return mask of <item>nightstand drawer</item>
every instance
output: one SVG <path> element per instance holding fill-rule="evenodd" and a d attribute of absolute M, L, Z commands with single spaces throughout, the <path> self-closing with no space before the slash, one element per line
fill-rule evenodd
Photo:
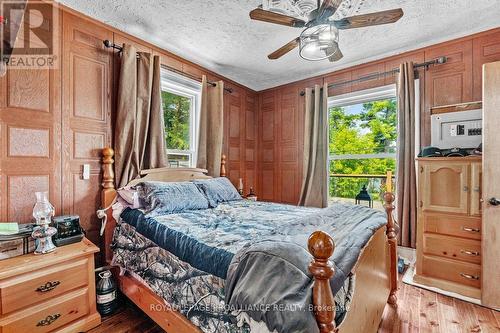
<path fill-rule="evenodd" d="M 89 263 L 87 258 L 83 258 L 76 261 L 71 261 L 48 267 L 44 269 L 13 277 L 0 282 L 1 308 L 1 313 L 6 314 L 57 296 L 74 289 L 88 285 L 88 268 Z"/>
<path fill-rule="evenodd" d="M 445 215 L 429 213 L 422 213 L 423 231 L 425 232 L 436 233 L 446 235 L 455 236 L 479 240 L 481 239 L 481 218 L 451 215 Z"/>
<path fill-rule="evenodd" d="M 88 288 L 83 288 L 66 294 L 41 304 L 15 313 L 6 317 L 0 321 L 0 329 L 2 333 L 12 333 L 27 332 L 40 333 L 52 331 L 89 314 L 90 305 L 89 304 Z"/>
<path fill-rule="evenodd" d="M 481 241 L 477 240 L 473 240 L 435 234 L 424 234 L 423 239 L 423 252 L 426 254 L 430 254 L 457 260 L 479 264 L 481 264 Z"/>
<path fill-rule="evenodd" d="M 465 285 L 477 288 L 480 288 L 481 284 L 480 278 L 481 270 L 481 266 L 476 264 L 461 262 L 449 259 L 442 258 L 438 258 L 431 256 L 423 255 L 422 262 L 422 275 L 426 276 L 454 282 Z"/>

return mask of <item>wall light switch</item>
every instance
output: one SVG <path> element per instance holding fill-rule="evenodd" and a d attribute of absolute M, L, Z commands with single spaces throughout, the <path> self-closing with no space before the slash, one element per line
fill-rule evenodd
<path fill-rule="evenodd" d="M 90 179 L 90 165 L 88 164 L 84 164 L 83 167 L 82 177 L 85 181 L 86 180 Z"/>

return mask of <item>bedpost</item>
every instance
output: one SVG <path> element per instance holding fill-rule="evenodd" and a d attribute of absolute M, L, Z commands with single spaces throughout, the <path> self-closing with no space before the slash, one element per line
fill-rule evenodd
<path fill-rule="evenodd" d="M 102 165 L 103 177 L 101 199 L 102 208 L 106 208 L 111 205 L 116 196 L 116 192 L 114 182 L 114 149 L 107 147 L 102 150 Z M 112 241 L 113 231 L 116 224 L 112 216 L 111 209 L 106 212 L 107 216 L 107 221 L 104 236 L 104 250 L 105 262 L 109 264 L 112 258 L 112 252 L 110 246 Z"/>
<path fill-rule="evenodd" d="M 226 155 L 224 154 L 223 153 L 221 157 L 221 161 L 220 176 L 222 177 L 226 177 L 227 173 L 226 172 Z"/>
<path fill-rule="evenodd" d="M 338 331 L 335 324 L 335 303 L 334 296 L 331 289 L 330 280 L 333 276 L 335 272 L 333 266 L 329 260 L 334 251 L 335 245 L 331 236 L 324 232 L 320 231 L 316 231 L 309 237 L 308 244 L 308 248 L 313 257 L 309 266 L 309 270 L 313 276 L 314 280 L 313 285 L 313 297 L 312 301 L 314 308 L 314 313 L 321 333 L 334 333 Z"/>
<path fill-rule="evenodd" d="M 389 305 L 397 306 L 397 298 L 396 294 L 398 287 L 398 278 L 397 237 L 399 231 L 399 227 L 393 217 L 393 212 L 395 208 L 394 204 L 395 198 L 394 194 L 390 192 L 386 192 L 384 195 L 384 207 L 386 211 L 387 215 L 387 223 L 386 234 L 388 239 L 389 245 L 391 263 L 390 272 L 391 291 L 388 300 Z"/>

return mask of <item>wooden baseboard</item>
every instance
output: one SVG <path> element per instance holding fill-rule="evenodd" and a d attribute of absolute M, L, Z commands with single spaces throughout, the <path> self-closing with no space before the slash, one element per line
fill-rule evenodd
<path fill-rule="evenodd" d="M 415 274 L 413 278 L 414 281 L 420 284 L 432 287 L 435 287 L 440 289 L 457 293 L 465 296 L 474 298 L 481 299 L 481 290 L 477 288 L 472 287 L 453 282 Z"/>

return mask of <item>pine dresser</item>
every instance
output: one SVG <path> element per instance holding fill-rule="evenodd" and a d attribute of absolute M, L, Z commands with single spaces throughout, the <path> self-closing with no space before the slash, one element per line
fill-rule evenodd
<path fill-rule="evenodd" d="M 0 261 L 0 333 L 39 332 L 80 332 L 88 330 L 100 324 L 100 316 L 96 310 L 94 263 L 94 254 L 100 250 L 88 240 L 84 238 L 81 242 L 60 247 L 48 254 L 39 255 L 29 254 Z"/>
<path fill-rule="evenodd" d="M 481 157 L 438 157 L 436 158 L 417 158 L 418 175 L 418 211 L 417 234 L 417 256 L 415 281 L 422 284 L 458 293 L 463 295 L 481 299 L 481 284 L 482 264 L 481 260 L 482 196 L 482 166 Z"/>

